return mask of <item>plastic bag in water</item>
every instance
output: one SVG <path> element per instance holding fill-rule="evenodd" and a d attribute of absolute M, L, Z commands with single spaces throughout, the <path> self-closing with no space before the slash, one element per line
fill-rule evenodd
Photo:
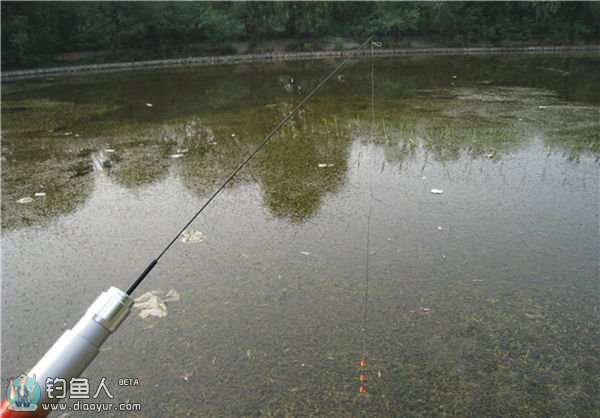
<path fill-rule="evenodd" d="M 151 316 L 158 317 L 160 318 L 168 315 L 167 307 L 165 302 L 174 302 L 180 299 L 179 293 L 173 289 L 169 290 L 165 296 L 163 291 L 159 289 L 147 292 L 134 299 L 134 303 L 133 307 L 140 310 L 139 315 L 143 320 Z"/>

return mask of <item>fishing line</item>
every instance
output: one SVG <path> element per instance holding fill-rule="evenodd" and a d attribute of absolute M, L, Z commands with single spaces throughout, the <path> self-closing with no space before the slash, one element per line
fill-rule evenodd
<path fill-rule="evenodd" d="M 370 245 L 370 230 L 371 212 L 372 208 L 370 206 L 367 221 L 366 255 L 365 268 L 365 280 L 363 300 L 363 314 L 361 332 L 362 336 L 361 346 L 362 344 L 362 356 L 359 362 L 360 370 L 359 380 L 360 382 L 359 393 L 364 393 L 366 390 L 366 372 L 365 374 L 367 351 L 367 344 L 366 333 L 368 309 L 369 281 L 369 267 Z"/>
<path fill-rule="evenodd" d="M 175 243 L 179 237 L 217 196 L 250 161 L 267 143 L 275 134 L 281 128 L 294 116 L 315 93 L 354 56 L 366 45 L 371 41 L 374 35 L 371 35 L 367 40 L 356 49 L 347 57 L 308 94 L 286 117 L 282 119 L 279 123 L 232 173 L 208 199 L 177 234 L 172 239 L 157 257 L 153 260 L 150 263 L 137 279 L 132 283 L 126 292 L 127 295 L 131 295 L 139 285 L 156 265 L 160 259 L 170 248 Z"/>
<path fill-rule="evenodd" d="M 359 379 L 360 384 L 359 389 L 359 393 L 366 393 L 366 372 L 367 342 L 366 333 L 368 317 L 369 276 L 370 239 L 370 227 L 372 208 L 372 204 L 370 201 L 367 219 L 366 244 L 365 273 L 365 277 L 363 301 L 363 313 L 361 331 L 362 358 L 359 361 L 360 370 Z M 371 128 L 371 137 L 374 138 L 375 134 L 375 120 L 374 99 L 375 95 L 374 68 L 374 47 L 382 47 L 381 42 L 371 42 L 371 113 L 372 117 Z M 374 198 L 371 189 L 371 183 L 369 178 L 367 178 L 367 186 L 369 190 L 369 195 L 375 200 L 379 200 Z"/>

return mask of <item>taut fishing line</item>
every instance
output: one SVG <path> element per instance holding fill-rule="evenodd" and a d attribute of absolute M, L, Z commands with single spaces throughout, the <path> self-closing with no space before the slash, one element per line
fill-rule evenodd
<path fill-rule="evenodd" d="M 155 266 L 162 257 L 175 242 L 178 238 L 217 196 L 249 162 L 267 143 L 275 134 L 281 128 L 288 122 L 320 88 L 366 45 L 371 41 L 374 36 L 373 34 L 347 57 L 312 90 L 286 117 L 282 119 L 279 123 L 232 173 L 208 199 L 183 227 L 172 239 L 162 251 L 146 268 L 142 273 L 130 286 L 125 293 L 130 296 Z"/>
<path fill-rule="evenodd" d="M 369 267 L 370 245 L 370 231 L 371 207 L 370 207 L 367 220 L 366 256 L 365 267 L 365 280 L 363 300 L 363 314 L 361 330 L 361 334 L 362 356 L 359 362 L 360 369 L 359 380 L 360 384 L 359 389 L 359 393 L 366 393 L 366 370 L 367 344 L 366 332 L 367 322 L 368 305 L 369 283 Z"/>
<path fill-rule="evenodd" d="M 362 356 L 359 362 L 360 369 L 359 374 L 359 393 L 365 393 L 367 377 L 366 375 L 367 341 L 366 335 L 368 311 L 369 281 L 369 268 L 370 246 L 370 224 L 371 220 L 372 204 L 370 203 L 367 219 L 366 242 L 365 273 L 365 277 L 363 301 L 363 313 L 361 331 L 361 352 Z M 375 118 L 374 101 L 375 93 L 374 70 L 374 47 L 382 47 L 381 42 L 371 42 L 371 114 L 372 118 L 371 125 L 371 137 L 375 137 Z M 371 190 L 369 178 L 367 181 L 367 186 L 369 189 L 369 195 L 373 197 Z"/>

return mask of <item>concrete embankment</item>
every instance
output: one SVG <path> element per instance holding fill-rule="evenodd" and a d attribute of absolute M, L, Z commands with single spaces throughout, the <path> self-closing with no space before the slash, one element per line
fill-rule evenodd
<path fill-rule="evenodd" d="M 335 58 L 342 58 L 348 55 L 353 51 L 315 51 L 313 52 L 274 52 L 258 54 L 241 54 L 231 55 L 143 61 L 72 66 L 24 70 L 6 71 L 1 73 L 2 81 L 8 81 L 77 73 L 88 73 L 148 69 L 166 67 L 185 66 L 231 64 L 301 60 Z M 542 46 L 520 47 L 477 47 L 455 48 L 399 48 L 393 49 L 375 48 L 372 52 L 370 48 L 359 51 L 357 55 L 368 56 L 372 53 L 377 56 L 443 55 L 496 54 L 516 53 L 525 54 L 543 54 L 573 52 L 600 52 L 600 45 L 586 45 L 584 46 Z"/>

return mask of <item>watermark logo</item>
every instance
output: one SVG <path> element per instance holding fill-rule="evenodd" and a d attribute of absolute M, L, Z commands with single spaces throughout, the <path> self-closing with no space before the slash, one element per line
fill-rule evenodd
<path fill-rule="evenodd" d="M 23 373 L 17 377 L 8 379 L 9 383 L 7 389 L 6 396 L 8 403 L 8 409 L 15 411 L 33 411 L 37 410 L 41 394 L 40 388 L 38 384 L 35 380 L 35 376 L 32 378 Z"/>
<path fill-rule="evenodd" d="M 57 377 L 48 377 L 40 387 L 36 381 L 36 374 L 32 378 L 24 373 L 15 378 L 11 376 L 8 380 L 8 385 L 6 393 L 7 409 L 14 411 L 42 411 L 44 414 L 55 411 L 67 412 L 72 411 L 91 411 L 98 412 L 107 411 L 123 412 L 142 411 L 141 403 L 131 403 L 128 399 L 125 403 L 113 401 L 115 398 L 107 386 L 107 377 L 102 377 L 98 386 L 92 385 L 86 377 L 75 377 L 68 379 Z M 138 378 L 118 378 L 118 386 L 141 386 Z M 99 402 L 98 399 L 102 396 L 107 397 L 111 402 Z M 60 402 L 68 398 L 73 402 Z M 42 399 L 42 391 L 45 391 Z"/>

